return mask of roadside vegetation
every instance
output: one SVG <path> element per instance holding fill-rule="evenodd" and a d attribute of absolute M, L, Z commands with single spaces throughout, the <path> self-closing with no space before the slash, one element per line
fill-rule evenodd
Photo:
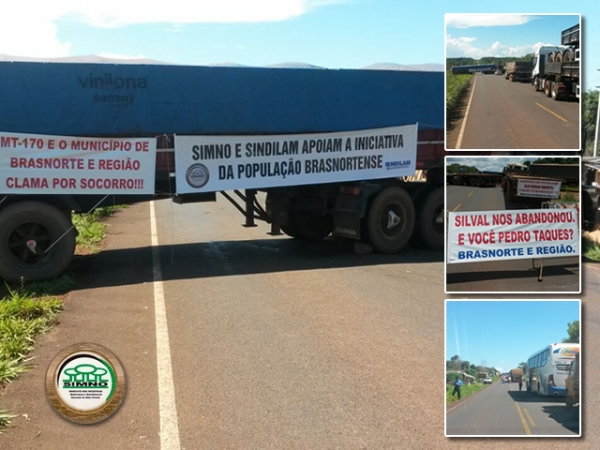
<path fill-rule="evenodd" d="M 459 105 L 464 95 L 466 94 L 472 75 L 468 74 L 453 75 L 449 69 L 446 73 L 446 101 L 447 119 L 450 120 L 455 117 Z"/>
<path fill-rule="evenodd" d="M 456 395 L 452 395 L 454 388 L 454 382 L 458 377 L 463 381 L 463 385 L 461 389 L 461 399 L 477 392 L 489 385 L 483 382 L 485 376 L 491 376 L 492 382 L 496 382 L 499 378 L 496 374 L 500 372 L 494 367 L 488 367 L 481 365 L 475 365 L 466 360 L 461 360 L 460 355 L 455 355 L 446 361 L 446 405 L 459 400 Z"/>
<path fill-rule="evenodd" d="M 592 239 L 588 237 L 584 236 L 582 240 L 583 252 L 583 256 L 589 260 L 597 262 L 600 262 L 600 244 Z"/>
<path fill-rule="evenodd" d="M 461 399 L 480 391 L 489 385 L 481 383 L 474 383 L 467 385 L 465 383 L 461 389 Z M 454 387 L 453 385 L 447 385 L 446 390 L 446 405 L 450 404 L 453 402 L 458 401 L 458 397 L 455 395 L 453 396 L 452 394 Z"/>
<path fill-rule="evenodd" d="M 49 331 L 58 321 L 58 316 L 63 306 L 62 296 L 76 285 L 73 275 L 67 273 L 56 279 L 28 284 L 22 283 L 18 286 L 5 285 L 4 293 L 0 292 L 0 394 L 7 384 L 29 369 L 31 358 L 28 356 L 34 348 L 36 338 Z M 100 208 L 88 215 L 74 214 L 72 219 L 78 231 L 76 254 L 83 255 L 100 252 L 100 244 L 106 233 L 106 225 L 103 220 L 122 207 Z M 0 434 L 14 416 L 0 409 Z"/>
<path fill-rule="evenodd" d="M 76 243 L 80 254 L 93 254 L 100 252 L 100 243 L 105 236 L 106 230 L 106 224 L 102 221 L 113 214 L 119 209 L 125 206 L 109 206 L 107 207 L 99 208 L 88 214 L 73 214 L 72 220 L 76 227 L 78 232 Z"/>

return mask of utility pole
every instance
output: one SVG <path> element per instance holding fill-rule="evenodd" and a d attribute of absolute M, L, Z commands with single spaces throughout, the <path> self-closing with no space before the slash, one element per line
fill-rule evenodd
<path fill-rule="evenodd" d="M 599 91 L 598 105 L 597 114 L 597 118 L 595 132 L 594 148 L 593 155 L 595 157 L 597 157 L 598 149 L 598 130 L 600 123 L 600 93 Z M 584 142 L 584 146 L 585 148 L 585 144 Z M 598 85 L 597 88 L 599 87 Z"/>

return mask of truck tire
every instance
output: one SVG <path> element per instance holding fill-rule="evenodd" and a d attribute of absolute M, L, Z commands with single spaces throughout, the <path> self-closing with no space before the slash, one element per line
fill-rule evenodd
<path fill-rule="evenodd" d="M 375 249 L 383 253 L 394 253 L 399 251 L 404 248 L 410 239 L 413 233 L 415 225 L 415 212 L 414 205 L 410 196 L 403 188 L 393 186 L 385 189 L 376 196 L 368 211 L 367 224 L 368 236 L 371 243 Z"/>
<path fill-rule="evenodd" d="M 418 206 L 418 226 L 416 231 L 419 238 L 429 249 L 438 251 L 444 249 L 444 213 L 445 209 L 444 196 L 444 190 L 441 186 L 431 191 L 422 203 Z"/>
<path fill-rule="evenodd" d="M 544 92 L 547 97 L 551 97 L 551 95 L 552 81 L 548 80 L 545 80 L 544 85 Z"/>
<path fill-rule="evenodd" d="M 295 228 L 294 224 L 288 224 L 286 225 L 281 225 L 280 228 L 282 232 L 289 236 L 294 238 L 298 238 L 299 236 L 298 230 Z"/>
<path fill-rule="evenodd" d="M 282 230 L 289 235 L 303 240 L 316 241 L 325 239 L 333 230 L 333 221 L 332 216 L 328 215 L 306 210 L 295 210 L 291 218 L 291 226 L 287 226 L 287 231 L 282 226 Z"/>
<path fill-rule="evenodd" d="M 567 395 L 565 398 L 565 404 L 567 409 L 572 409 L 574 406 L 573 400 Z"/>
<path fill-rule="evenodd" d="M 75 248 L 76 231 L 72 226 L 69 215 L 50 205 L 39 201 L 24 201 L 9 206 L 0 212 L 0 277 L 8 281 L 31 281 L 47 279 L 60 275 L 71 262 Z M 46 254 L 46 249 L 55 243 Z"/>
<path fill-rule="evenodd" d="M 506 200 L 509 202 L 515 202 L 516 198 L 511 188 L 511 183 L 508 179 L 505 184 L 505 192 L 504 190 Z"/>
<path fill-rule="evenodd" d="M 538 77 L 534 77 L 533 81 L 532 79 L 532 84 L 536 92 L 541 90 L 540 81 Z"/>
<path fill-rule="evenodd" d="M 551 95 L 552 99 L 556 101 L 559 100 L 558 85 L 558 83 L 557 82 L 553 82 L 551 85 Z"/>

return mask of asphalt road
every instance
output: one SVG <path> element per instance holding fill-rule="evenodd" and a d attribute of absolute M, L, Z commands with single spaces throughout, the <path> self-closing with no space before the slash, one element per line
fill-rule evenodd
<path fill-rule="evenodd" d="M 268 228 L 242 229 L 241 220 L 226 202 L 189 207 L 182 214 L 181 207 L 165 201 L 157 205 L 158 226 L 164 279 L 168 280 L 165 287 L 181 444 L 184 448 L 394 448 L 402 443 L 418 449 L 428 416 L 441 413 L 423 404 L 423 397 L 406 395 L 415 371 L 425 374 L 429 363 L 421 358 L 421 350 L 433 351 L 442 341 L 442 335 L 419 336 L 418 331 L 443 314 L 440 253 L 421 251 L 393 256 L 377 255 L 357 256 L 348 243 L 332 240 L 313 244 L 299 243 L 287 237 L 273 238 L 265 233 Z"/>
<path fill-rule="evenodd" d="M 448 410 L 446 417 L 446 435 L 451 436 L 482 436 L 486 435 L 501 436 L 520 436 L 531 435 L 566 436 L 579 434 L 579 417 L 565 407 L 564 398 L 548 398 L 530 394 L 524 391 L 520 392 L 516 383 L 508 383 L 496 382 Z"/>
<path fill-rule="evenodd" d="M 455 264 L 446 264 L 446 292 L 578 292 L 581 286 L 580 279 L 580 264 L 578 256 L 564 258 L 547 258 L 543 259 L 542 282 L 538 281 L 542 260 L 539 258 Z M 448 211 L 456 212 L 469 211 L 483 211 L 529 209 L 530 204 L 505 202 L 501 187 L 481 187 L 453 186 L 447 186 L 446 195 L 446 207 Z"/>
<path fill-rule="evenodd" d="M 512 82 L 505 80 L 504 76 L 476 74 L 470 88 L 474 90 L 468 114 L 454 124 L 447 138 L 447 148 L 474 149 L 522 150 L 545 149 L 565 149 L 576 150 L 580 149 L 579 139 L 580 129 L 579 101 L 555 101 L 547 97 L 541 92 L 536 92 L 530 83 Z M 466 95 L 465 104 L 469 102 L 471 91 Z M 465 121 L 463 135 L 458 137 Z"/>

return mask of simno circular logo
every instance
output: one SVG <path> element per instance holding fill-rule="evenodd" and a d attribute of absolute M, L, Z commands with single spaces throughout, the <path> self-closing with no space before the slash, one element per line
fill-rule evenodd
<path fill-rule="evenodd" d="M 111 351 L 100 345 L 89 343 L 81 343 L 70 346 L 62 351 L 54 358 L 49 367 L 46 376 L 46 392 L 49 400 L 58 413 L 66 419 L 79 424 L 94 424 L 106 419 L 112 415 L 119 407 L 124 399 L 125 391 L 125 378 L 123 368 L 116 357 Z"/>
<path fill-rule="evenodd" d="M 186 179 L 189 185 L 195 188 L 200 188 L 207 184 L 210 178 L 210 174 L 208 169 L 205 165 L 201 164 L 192 164 L 187 170 L 186 175 Z"/>

